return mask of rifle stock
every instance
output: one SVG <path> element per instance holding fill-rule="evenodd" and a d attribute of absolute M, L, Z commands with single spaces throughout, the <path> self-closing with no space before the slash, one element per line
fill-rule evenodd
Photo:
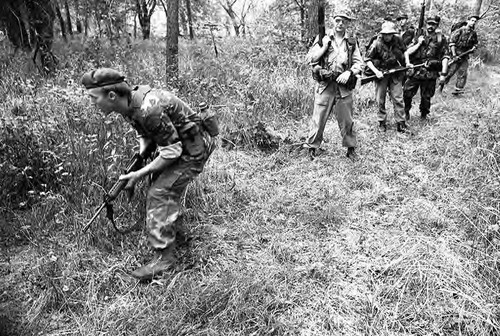
<path fill-rule="evenodd" d="M 383 72 L 384 77 L 387 77 L 400 72 L 406 71 L 413 68 L 413 69 L 425 66 L 426 64 L 427 63 L 423 63 L 421 64 L 415 65 L 412 67 L 405 67 L 393 69 Z M 362 77 L 359 84 L 363 85 L 378 79 L 379 78 L 375 75 L 370 75 L 372 76 Z"/>
<path fill-rule="evenodd" d="M 118 197 L 118 196 L 127 184 L 128 180 L 118 180 L 114 184 L 106 195 L 105 195 L 103 203 L 101 205 L 87 224 L 83 227 L 82 232 L 86 232 L 99 215 L 104 208 Z M 142 156 L 136 153 L 130 161 L 125 171 L 125 174 L 138 170 L 142 167 L 144 160 Z"/>

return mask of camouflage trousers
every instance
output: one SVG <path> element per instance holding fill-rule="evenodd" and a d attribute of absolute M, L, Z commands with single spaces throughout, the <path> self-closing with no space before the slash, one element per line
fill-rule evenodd
<path fill-rule="evenodd" d="M 449 69 L 447 74 L 445 83 L 447 84 L 455 74 L 457 78 L 455 87 L 460 90 L 464 88 L 466 84 L 467 79 L 468 65 L 469 67 L 468 57 L 464 57 L 464 58 L 451 65 Z"/>
<path fill-rule="evenodd" d="M 341 133 L 343 147 L 357 147 L 356 132 L 354 128 L 353 113 L 353 98 L 351 92 L 343 98 L 336 82 L 332 82 L 323 90 L 316 91 L 313 113 L 310 124 L 310 132 L 308 137 L 304 146 L 311 148 L 319 148 L 323 140 L 323 136 L 326 123 L 332 112 L 334 113 Z"/>
<path fill-rule="evenodd" d="M 174 244 L 176 237 L 176 230 L 175 223 L 179 215 L 181 197 L 187 186 L 194 178 L 202 172 L 203 168 L 214 148 L 213 140 L 212 139 L 210 145 L 206 153 L 202 158 L 192 159 L 181 157 L 177 162 L 155 177 L 147 195 L 146 220 L 148 235 L 148 240 L 151 246 L 155 249 L 164 249 Z"/>
<path fill-rule="evenodd" d="M 405 120 L 402 83 L 403 77 L 402 75 L 395 75 L 393 76 L 386 77 L 376 81 L 376 96 L 378 107 L 378 121 L 384 123 L 387 121 L 386 102 L 386 97 L 388 93 L 393 103 L 395 122 L 404 122 Z"/>
<path fill-rule="evenodd" d="M 421 102 L 420 100 L 420 110 L 421 116 L 425 118 L 430 112 L 431 100 L 435 93 L 436 87 L 436 78 L 424 79 L 420 79 L 413 77 L 408 77 L 407 81 L 405 82 L 403 94 L 404 104 L 404 108 L 405 112 L 409 113 L 412 104 L 412 100 L 416 93 L 420 87 Z"/>

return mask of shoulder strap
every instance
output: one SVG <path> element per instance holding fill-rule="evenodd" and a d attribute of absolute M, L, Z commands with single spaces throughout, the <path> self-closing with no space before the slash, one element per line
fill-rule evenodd
<path fill-rule="evenodd" d="M 349 70 L 352 66 L 353 62 L 353 54 L 355 49 L 357 45 L 357 41 L 355 37 L 351 36 L 352 37 L 348 37 L 346 41 L 347 42 L 348 54 L 348 66 Z"/>

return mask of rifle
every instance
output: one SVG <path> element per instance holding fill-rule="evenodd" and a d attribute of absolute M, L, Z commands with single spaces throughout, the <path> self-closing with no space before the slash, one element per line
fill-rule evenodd
<path fill-rule="evenodd" d="M 406 71 L 413 68 L 413 69 L 423 67 L 427 65 L 427 63 L 423 63 L 415 65 L 412 67 L 404 67 L 388 70 L 384 72 L 383 73 L 384 77 L 387 77 L 400 72 Z M 361 85 L 363 85 L 378 79 L 379 78 L 375 75 L 370 75 L 372 76 L 362 77 L 360 81 Z"/>
<path fill-rule="evenodd" d="M 457 56 L 451 61 L 448 63 L 448 67 L 457 62 L 465 56 L 466 56 L 474 52 L 476 48 L 476 46 L 474 46 L 474 47 Z M 439 91 L 440 93 L 443 91 L 444 85 L 447 83 L 443 82 L 439 84 Z"/>
<path fill-rule="evenodd" d="M 114 221 L 113 216 L 113 207 L 112 203 L 118 196 L 123 189 L 124 189 L 128 182 L 127 180 L 118 180 L 104 196 L 104 200 L 102 204 L 97 210 L 94 215 L 87 224 L 83 227 L 82 232 L 86 232 L 90 226 L 96 219 L 102 210 L 106 207 L 107 213 L 107 217 L 112 223 L 115 228 L 119 233 L 124 233 L 118 229 Z M 125 174 L 138 170 L 142 167 L 144 162 L 144 158 L 147 158 L 151 152 L 149 150 L 152 146 L 150 145 L 147 151 L 148 155 L 141 156 L 139 153 L 136 153 L 129 162 L 125 171 Z M 129 191 L 129 199 L 132 197 L 133 191 Z"/>
<path fill-rule="evenodd" d="M 323 48 L 323 44 L 322 40 L 324 37 L 326 33 L 325 22 L 325 5 L 323 0 L 320 0 L 318 4 L 318 32 L 319 30 L 318 37 L 318 45 Z"/>
<path fill-rule="evenodd" d="M 415 35 L 415 43 L 418 39 L 418 37 L 423 35 L 424 33 L 425 15 L 425 8 L 426 2 L 427 1 L 423 0 L 421 6 L 420 16 L 419 19 L 418 28 Z"/>

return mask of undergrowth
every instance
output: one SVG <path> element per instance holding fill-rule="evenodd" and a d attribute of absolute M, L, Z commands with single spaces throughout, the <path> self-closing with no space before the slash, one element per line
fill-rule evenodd
<path fill-rule="evenodd" d="M 213 57 L 210 44 L 202 40 L 181 44 L 180 79 L 173 91 L 194 107 L 203 101 L 213 105 L 223 125 L 219 147 L 198 179 L 189 185 L 183 200 L 184 210 L 179 224 L 179 261 L 174 271 L 147 285 L 137 283 L 127 274 L 148 259 L 149 251 L 144 238 L 144 183 L 131 203 L 119 198 L 115 206 L 118 222 L 134 230 L 122 237 L 101 217 L 86 235 L 79 233 L 137 146 L 135 135 L 119 116 L 105 118 L 90 104 L 78 80 L 83 72 L 98 66 L 114 67 L 126 73 L 130 83 L 165 87 L 162 41 L 141 42 L 120 46 L 97 40 L 56 45 L 55 53 L 61 56 L 58 73 L 53 78 L 39 78 L 27 59 L 3 52 L 0 70 L 0 163 L 0 198 L 2 245 L 0 300 L 0 329 L 10 335 L 103 335 L 497 335 L 500 329 L 499 294 L 500 290 L 499 170 L 499 73 L 496 67 L 475 68 L 468 87 L 481 89 L 461 98 L 435 96 L 430 122 L 410 121 L 416 136 L 399 136 L 391 126 L 386 135 L 377 134 L 371 87 L 358 88 L 355 99 L 355 119 L 359 134 L 361 162 L 353 164 L 344 157 L 334 121 L 327 128 L 326 152 L 311 162 L 295 149 L 306 132 L 313 99 L 309 69 L 301 63 L 301 56 L 249 40 L 235 39 L 220 43 L 220 58 Z"/>

